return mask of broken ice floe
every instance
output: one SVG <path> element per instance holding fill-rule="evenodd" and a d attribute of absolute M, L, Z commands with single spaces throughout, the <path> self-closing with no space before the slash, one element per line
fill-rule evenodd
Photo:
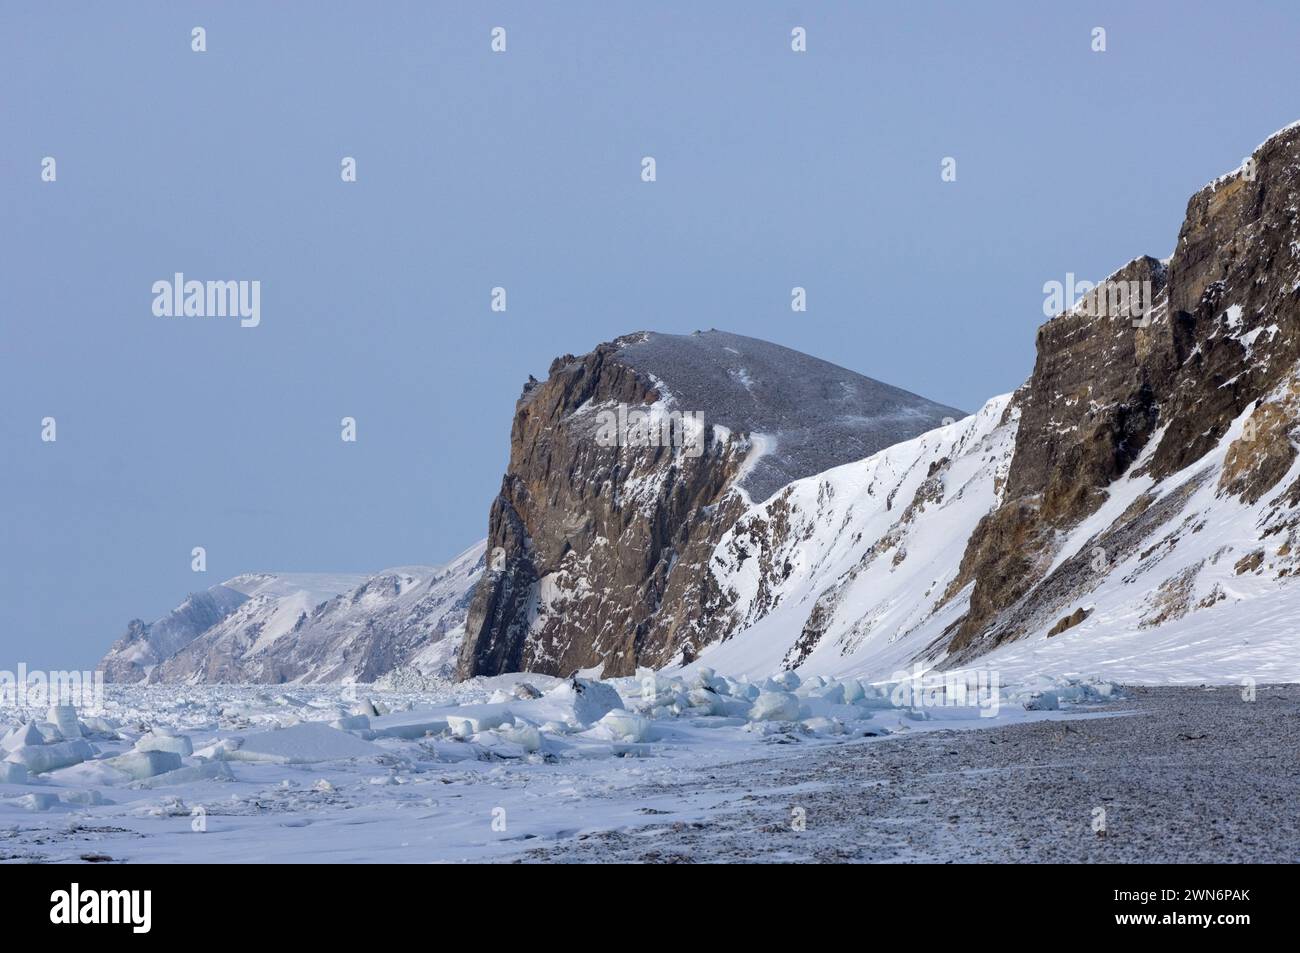
<path fill-rule="evenodd" d="M 249 686 L 114 686 L 108 712 L 90 718 L 55 710 L 0 710 L 0 815 L 21 813 L 24 825 L 66 823 L 65 814 L 95 818 L 94 824 L 147 832 L 164 823 L 186 832 L 229 830 L 229 818 L 273 817 L 276 830 L 320 829 L 312 820 L 319 812 L 387 804 L 397 818 L 412 808 L 442 816 L 448 810 L 479 810 L 544 785 L 560 803 L 583 798 L 675 764 L 707 764 L 721 757 L 762 757 L 772 744 L 830 744 L 939 727 L 984 725 L 975 709 L 941 711 L 895 703 L 894 685 L 781 671 L 763 679 L 731 678 L 704 666 L 682 671 L 640 671 L 627 678 L 503 676 L 416 690 L 375 689 L 376 695 L 358 702 L 354 686 L 282 686 L 273 691 Z M 1112 698 L 1114 688 L 1098 681 L 1041 680 L 1003 691 L 1013 717 L 1061 717 L 1044 698 L 1055 697 L 1057 709 Z"/>

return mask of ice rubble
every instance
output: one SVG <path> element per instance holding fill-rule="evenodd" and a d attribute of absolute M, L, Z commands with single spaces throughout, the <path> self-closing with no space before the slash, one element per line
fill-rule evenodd
<path fill-rule="evenodd" d="M 990 724 L 976 709 L 933 711 L 896 705 L 892 685 L 782 671 L 763 679 L 733 678 L 703 667 L 687 672 L 639 671 L 632 677 L 609 680 L 521 675 L 502 676 L 418 691 L 375 690 L 375 696 L 358 701 L 355 686 L 293 686 L 274 691 L 248 686 L 111 686 L 108 710 L 93 716 L 0 708 L 0 829 L 7 814 L 52 818 L 70 813 L 92 817 L 109 826 L 142 829 L 171 817 L 189 824 L 189 803 L 213 811 L 216 818 L 292 811 L 294 819 L 275 822 L 280 826 L 306 826 L 318 812 L 356 806 L 406 802 L 407 791 L 427 792 L 415 803 L 429 810 L 444 799 L 473 810 L 499 803 L 509 789 L 523 797 L 538 784 L 548 785 L 565 804 L 663 767 L 627 767 L 626 758 L 648 765 L 713 764 L 720 757 L 760 757 L 766 743 L 828 744 L 937 727 L 972 727 Z M 1042 701 L 1051 694 L 1059 708 L 1105 700 L 1115 693 L 1104 682 L 1033 680 L 1003 692 L 1004 718 L 1061 717 Z M 574 789 L 574 771 L 587 780 Z"/>
<path fill-rule="evenodd" d="M 306 722 L 295 726 L 248 735 L 239 747 L 222 751 L 219 756 L 227 760 L 288 764 L 302 764 L 360 757 L 369 757 L 381 754 L 383 750 L 351 734 L 318 722 Z"/>

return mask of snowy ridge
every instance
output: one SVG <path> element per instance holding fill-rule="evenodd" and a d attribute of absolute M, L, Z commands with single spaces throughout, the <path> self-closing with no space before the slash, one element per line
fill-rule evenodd
<path fill-rule="evenodd" d="M 1009 394 L 990 400 L 977 414 L 818 476 L 796 482 L 741 517 L 718 546 L 708 568 L 722 590 L 734 595 L 737 633 L 704 651 L 700 663 L 731 673 L 761 676 L 784 666 L 815 674 L 890 671 L 924 650 L 962 603 L 963 594 L 947 592 L 960 567 L 966 540 L 981 517 L 993 507 L 1010 458 L 1017 424 Z"/>
<path fill-rule="evenodd" d="M 1213 451 L 1180 472 L 1157 483 L 1139 465 L 1112 485 L 1109 500 L 1062 541 L 1052 572 L 1059 578 L 1073 562 L 1085 561 L 1095 571 L 1073 601 L 1087 616 L 1067 630 L 1049 637 L 1049 624 L 992 652 L 981 660 L 1021 678 L 1040 671 L 1068 677 L 1082 672 L 1135 684 L 1219 683 L 1300 681 L 1300 644 L 1289 621 L 1300 614 L 1300 564 L 1293 544 L 1297 505 L 1290 488 L 1300 477 L 1300 458 L 1295 459 L 1270 491 L 1253 503 L 1232 490 L 1230 455 L 1255 441 L 1243 440 L 1259 408 L 1295 400 L 1296 377 L 1237 418 Z M 1150 531 L 1131 541 L 1118 536 L 1128 524 L 1123 515 L 1138 510 L 1164 517 L 1151 522 Z"/>
<path fill-rule="evenodd" d="M 238 576 L 217 588 L 231 594 L 228 612 L 205 615 L 168 654 L 155 649 L 149 666 L 127 666 L 123 660 L 139 655 L 140 638 L 115 645 L 100 665 L 112 680 L 159 683 L 252 682 L 308 682 L 350 679 L 369 681 L 403 666 L 418 672 L 448 675 L 459 646 L 468 599 L 483 567 L 484 544 L 480 542 L 442 566 L 401 566 L 375 574 L 250 573 Z"/>
<path fill-rule="evenodd" d="M 1156 481 L 1145 466 L 1161 440 L 1158 431 L 1129 472 L 1111 485 L 1105 503 L 1058 540 L 1045 579 L 1016 608 L 1035 622 L 1027 633 L 969 662 L 999 671 L 1004 684 L 1026 684 L 1045 672 L 1057 678 L 1097 677 L 1129 684 L 1226 683 L 1300 681 L 1300 644 L 1287 621 L 1300 614 L 1300 558 L 1295 537 L 1300 520 L 1294 486 L 1300 479 L 1300 455 L 1278 476 L 1272 490 L 1253 502 L 1233 489 L 1232 456 L 1252 447 L 1251 423 L 1281 404 L 1295 414 L 1300 392 L 1300 371 L 1234 421 L 1214 450 L 1174 475 Z M 917 662 L 927 669 L 947 662 L 946 633 L 965 610 L 970 587 L 953 592 L 967 539 L 982 516 L 993 508 L 1010 462 L 1016 424 L 1009 397 L 999 397 L 971 418 L 792 486 L 742 517 L 719 546 L 710 568 L 719 584 L 736 594 L 741 630 L 707 650 L 688 670 L 704 666 L 755 678 L 784 667 L 808 675 L 886 681 Z"/>

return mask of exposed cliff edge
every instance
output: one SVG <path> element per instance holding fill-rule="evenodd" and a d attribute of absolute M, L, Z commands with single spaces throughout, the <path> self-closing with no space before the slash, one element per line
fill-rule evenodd
<path fill-rule="evenodd" d="M 704 570 L 719 539 L 747 507 L 791 481 L 864 456 L 964 415 L 960 412 L 775 344 L 716 330 L 685 335 L 642 333 L 625 336 L 580 357 L 566 356 L 553 362 L 546 382 L 530 381 L 519 400 L 512 429 L 510 463 L 489 518 L 488 570 L 471 606 L 459 669 L 461 678 L 523 669 L 561 675 L 598 667 L 609 677 L 692 657 L 731 626 L 731 594 L 717 590 Z M 693 435 L 689 421 L 703 419 Z"/>
<path fill-rule="evenodd" d="M 913 663 L 951 668 L 976 663 L 1051 671 L 1105 671 L 1135 681 L 1162 672 L 1166 654 L 1191 666 L 1260 677 L 1283 659 L 1300 656 L 1288 622 L 1295 613 L 1300 542 L 1300 125 L 1272 135 L 1242 167 L 1200 190 L 1191 200 L 1170 259 L 1135 258 L 1077 305 L 1041 326 L 1033 375 L 1016 393 L 991 401 L 981 414 L 845 467 L 793 484 L 740 516 L 711 559 L 708 584 L 742 616 L 743 629 L 705 654 L 705 663 L 733 672 L 764 672 L 780 665 L 818 673 L 859 673 L 883 678 Z M 1109 289 L 1134 282 L 1150 295 L 1139 309 L 1115 308 Z"/>

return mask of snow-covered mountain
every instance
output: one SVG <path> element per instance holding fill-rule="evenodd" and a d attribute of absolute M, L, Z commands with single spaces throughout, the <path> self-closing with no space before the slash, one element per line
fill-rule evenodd
<path fill-rule="evenodd" d="M 507 558 L 477 595 L 461 660 L 461 676 L 521 669 L 560 673 L 599 665 L 606 675 L 628 674 L 634 666 L 707 664 L 729 673 L 767 674 L 777 666 L 885 677 L 910 663 L 953 667 L 987 656 L 1029 658 L 1030 647 L 1070 665 L 1118 666 L 1129 679 L 1164 668 L 1144 650 L 1175 631 L 1198 646 L 1177 652 L 1268 676 L 1270 652 L 1297 674 L 1295 641 L 1276 620 L 1293 604 L 1300 512 L 1300 125 L 1272 135 L 1243 166 L 1193 195 L 1171 257 L 1134 259 L 1038 331 L 1034 373 L 1016 393 L 990 401 L 977 415 L 918 436 L 878 426 L 880 420 L 921 422 L 943 411 L 905 404 L 901 414 L 876 402 L 873 386 L 845 385 L 843 370 L 732 335 L 634 335 L 554 364 L 546 383 L 529 383 L 516 414 L 510 467 L 490 520 L 490 540 Z M 702 455 L 692 457 L 675 448 L 605 447 L 592 440 L 593 417 L 618 401 L 668 412 L 701 408 L 710 424 Z M 865 397 L 867 434 L 845 437 L 853 413 L 827 403 Z"/>
<path fill-rule="evenodd" d="M 1011 460 L 1019 416 L 1010 394 L 990 401 L 976 414 L 853 463 L 793 483 L 743 515 L 720 541 L 707 567 L 711 586 L 721 593 L 726 610 L 712 620 L 720 639 L 702 652 L 702 663 L 723 671 L 765 675 L 786 667 L 828 674 L 889 667 L 888 675 L 935 642 L 955 617 L 961 601 L 949 598 L 969 536 L 998 500 Z"/>
<path fill-rule="evenodd" d="M 126 633 L 111 646 L 99 665 L 107 680 L 117 682 L 135 682 L 144 680 L 156 665 L 188 644 L 209 628 L 223 620 L 249 597 L 228 584 L 218 584 L 203 592 L 193 593 L 175 609 L 150 624 L 136 618 L 129 623 Z"/>
<path fill-rule="evenodd" d="M 885 678 L 915 662 L 949 668 L 975 663 L 997 666 L 1010 674 L 1099 674 L 1132 682 L 1300 678 L 1300 644 L 1291 622 L 1300 609 L 1300 274 L 1300 128 L 1297 124 L 1270 137 L 1247 163 L 1193 195 L 1172 257 L 1135 259 L 1107 282 L 1147 282 L 1153 296 L 1145 316 L 1114 311 L 1095 292 L 1039 329 L 1035 372 L 1015 394 L 993 400 L 974 417 L 793 485 L 741 515 L 710 557 L 705 585 L 726 611 L 712 621 L 717 638 L 700 662 L 730 673 L 766 673 L 777 667 Z"/>
<path fill-rule="evenodd" d="M 962 412 L 775 344 L 713 329 L 686 335 L 636 333 L 599 346 L 588 355 L 557 358 L 545 382 L 529 381 L 516 407 L 509 466 L 489 516 L 489 546 L 502 556 L 481 585 L 470 610 L 459 669 L 461 677 L 524 670 L 563 675 L 600 665 L 607 675 L 630 674 L 639 665 L 662 665 L 717 638 L 709 625 L 720 609 L 704 569 L 718 540 L 746 508 L 789 482 L 859 458 L 961 416 Z"/>
<path fill-rule="evenodd" d="M 439 570 L 392 569 L 314 607 L 250 591 L 238 579 L 197 596 L 152 627 L 136 623 L 105 661 L 106 670 L 181 681 L 307 681 L 374 676 L 406 664 L 448 670 L 455 645 L 460 678 L 524 670 L 564 676 L 585 668 L 625 676 L 639 667 L 711 666 L 730 675 L 766 675 L 778 668 L 883 679 L 914 663 L 945 668 L 992 663 L 1010 674 L 1103 675 L 1127 681 L 1300 680 L 1300 641 L 1290 631 L 1300 603 L 1300 123 L 1271 135 L 1243 165 L 1192 196 L 1171 257 L 1138 257 L 1038 330 L 1035 368 L 1024 385 L 968 416 L 777 345 L 713 330 L 690 335 L 634 334 L 553 363 L 546 381 L 529 380 L 515 410 L 509 466 L 489 517 L 490 568 L 483 572 L 483 544 Z M 668 426 L 702 413 L 698 435 Z M 1112 292 L 1141 288 L 1133 301 Z"/>
<path fill-rule="evenodd" d="M 478 544 L 444 565 L 397 567 L 374 575 L 250 573 L 238 576 L 209 591 L 221 590 L 221 612 L 197 613 L 191 606 L 197 599 L 203 605 L 218 598 L 202 593 L 151 626 L 134 621 L 126 637 L 115 644 L 100 665 L 110 680 L 161 683 L 342 681 L 345 677 L 368 682 L 401 666 L 432 674 L 450 674 L 459 645 L 468 599 L 483 568 L 483 543 Z M 190 620 L 181 637 L 149 640 L 148 636 L 161 626 L 166 633 L 182 629 L 176 619 Z M 149 657 L 147 665 L 135 660 Z"/>

